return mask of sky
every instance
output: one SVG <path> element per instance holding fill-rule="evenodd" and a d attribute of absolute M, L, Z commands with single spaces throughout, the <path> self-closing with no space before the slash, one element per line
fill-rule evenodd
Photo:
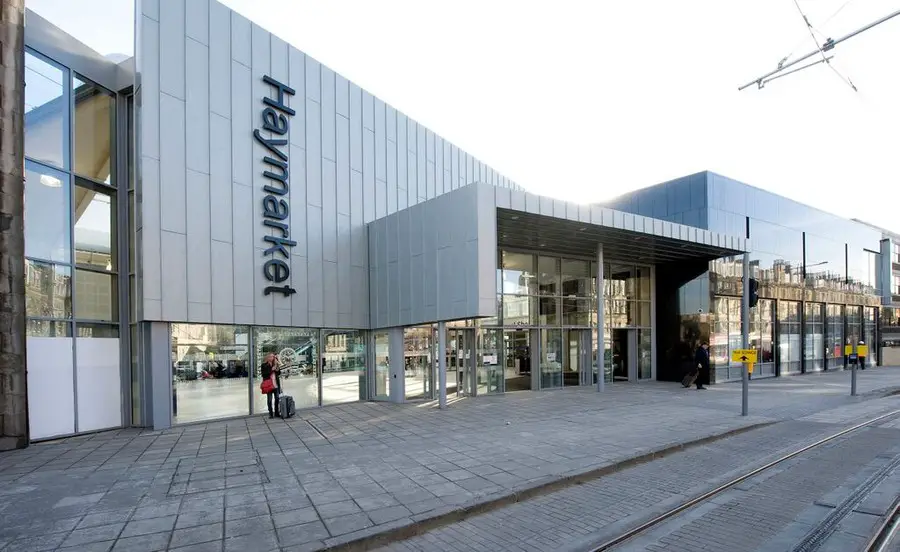
<path fill-rule="evenodd" d="M 533 192 L 578 202 L 602 201 L 642 187 L 707 169 L 849 218 L 858 218 L 900 232 L 900 221 L 895 216 L 899 184 L 900 72 L 895 41 L 900 31 L 900 16 L 835 47 L 832 67 L 820 65 L 757 88 L 737 89 L 772 69 L 789 53 L 797 57 L 816 48 L 794 0 L 635 0 L 628 2 L 505 0 L 328 0 L 223 0 L 225 4 L 365 88 Z M 133 0 L 26 0 L 26 5 L 103 54 L 133 54 Z M 899 8 L 896 0 L 796 0 L 821 36 L 838 38 Z M 850 78 L 859 90 L 855 93 L 843 78 Z"/>

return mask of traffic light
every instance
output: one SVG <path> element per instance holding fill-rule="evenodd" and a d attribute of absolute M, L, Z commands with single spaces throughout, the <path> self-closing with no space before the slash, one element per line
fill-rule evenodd
<path fill-rule="evenodd" d="M 749 307 L 752 308 L 758 305 L 759 298 L 758 291 L 759 287 L 759 283 L 757 279 L 753 278 L 749 278 Z"/>

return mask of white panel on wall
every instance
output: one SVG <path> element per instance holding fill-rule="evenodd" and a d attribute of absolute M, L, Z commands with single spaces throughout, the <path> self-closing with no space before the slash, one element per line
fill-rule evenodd
<path fill-rule="evenodd" d="M 305 65 L 306 71 L 306 97 L 311 100 L 318 102 L 320 101 L 320 82 L 321 66 L 318 61 L 306 55 L 306 61 Z"/>
<path fill-rule="evenodd" d="M 75 433 L 75 393 L 73 375 L 73 339 L 58 337 L 26 337 L 27 352 L 29 420 L 30 439 L 34 440 Z M 118 397 L 121 393 L 120 387 L 110 387 Z M 114 358 L 119 359 L 118 350 Z"/>
<path fill-rule="evenodd" d="M 291 238 L 297 243 L 291 250 L 291 255 L 307 256 L 307 236 L 305 207 L 307 203 L 306 178 L 306 151 L 292 144 L 290 148 L 290 158 L 291 172 L 290 181 L 291 191 L 290 195 L 291 207 Z M 297 133 L 304 130 L 298 128 Z"/>
<path fill-rule="evenodd" d="M 210 97 L 209 52 L 208 47 L 189 38 L 186 42 L 186 67 L 187 79 L 186 100 L 186 168 L 209 174 L 210 170 Z"/>
<path fill-rule="evenodd" d="M 350 94 L 349 89 L 349 81 L 344 77 L 338 74 L 335 74 L 335 109 L 336 113 L 345 117 L 345 118 L 349 118 L 350 114 L 349 101 Z"/>
<path fill-rule="evenodd" d="M 81 432 L 122 427 L 122 401 L 119 338 L 78 338 L 76 347 L 77 393 L 77 431 Z M 39 401 L 49 407 L 47 399 L 43 398 Z"/>
<path fill-rule="evenodd" d="M 386 156 L 387 156 L 387 213 L 390 214 L 397 212 L 398 181 L 397 170 L 397 144 L 392 140 L 388 140 Z"/>
<path fill-rule="evenodd" d="M 307 205 L 307 232 L 308 254 L 307 282 L 309 299 L 309 311 L 322 313 L 323 307 L 323 290 L 322 263 L 323 259 L 322 248 L 322 211 L 320 207 L 312 205 Z"/>
<path fill-rule="evenodd" d="M 155 20 L 158 21 L 159 17 L 159 0 L 140 0 L 140 9 L 142 14 Z"/>
<path fill-rule="evenodd" d="M 426 149 L 427 137 L 427 132 L 425 127 L 416 123 L 417 130 L 416 135 L 415 149 L 416 153 L 416 176 L 418 189 L 417 190 L 417 203 L 432 197 L 428 195 L 428 187 L 427 166 L 428 162 Z"/>
<path fill-rule="evenodd" d="M 142 190 L 141 199 L 142 217 L 141 248 L 142 260 L 141 264 L 142 276 L 142 290 L 144 299 L 160 300 L 162 296 L 162 279 L 160 263 L 161 256 L 160 231 L 159 164 L 157 160 L 144 157 L 142 161 L 142 171 L 141 182 Z"/>
<path fill-rule="evenodd" d="M 338 313 L 343 314 L 351 314 L 353 311 L 353 307 L 350 294 L 346 292 L 351 284 L 350 278 L 351 268 L 351 224 L 350 217 L 346 215 L 337 214 L 338 265 L 337 289 L 341 290 L 338 296 Z"/>
<path fill-rule="evenodd" d="M 362 138 L 363 134 L 362 125 L 362 90 L 351 82 L 349 88 L 350 113 L 349 117 L 350 123 L 349 127 L 350 139 L 350 161 L 352 169 L 361 172 L 363 168 Z"/>
<path fill-rule="evenodd" d="M 362 115 L 363 129 L 373 131 L 375 130 L 374 121 L 374 97 L 367 91 L 363 89 L 362 92 Z"/>
<path fill-rule="evenodd" d="M 307 260 L 305 256 L 291 256 L 291 285 L 298 291 L 291 296 L 292 324 L 296 326 L 306 326 L 309 322 L 308 315 L 307 270 Z"/>
<path fill-rule="evenodd" d="M 385 105 L 382 101 L 376 98 L 374 102 L 374 110 L 375 152 L 375 178 L 378 180 L 386 181 L 386 141 L 387 139 Z"/>
<path fill-rule="evenodd" d="M 185 190 L 186 179 L 185 172 L 185 105 L 183 101 L 162 93 L 160 99 L 161 117 L 160 115 L 161 141 L 160 176 L 160 199 L 162 208 L 160 214 L 161 226 L 162 230 L 181 233 L 185 232 L 186 203 Z"/>
<path fill-rule="evenodd" d="M 324 295 L 323 310 L 323 321 L 325 326 L 330 327 L 335 327 L 338 323 L 337 317 L 338 309 L 338 297 L 339 289 L 336 284 L 338 280 L 338 267 L 336 262 L 324 261 L 322 265 Z M 345 293 L 345 290 L 340 290 L 341 293 Z"/>

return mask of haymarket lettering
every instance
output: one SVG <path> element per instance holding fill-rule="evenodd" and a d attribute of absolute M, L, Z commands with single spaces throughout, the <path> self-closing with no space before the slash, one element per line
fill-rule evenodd
<path fill-rule="evenodd" d="M 266 180 L 262 190 L 267 194 L 262 199 L 263 215 L 263 223 L 267 234 L 263 237 L 266 247 L 262 255 L 267 258 L 263 266 L 263 274 L 266 279 L 274 284 L 282 284 L 290 279 L 290 248 L 298 244 L 291 239 L 289 222 L 290 206 L 287 198 L 290 192 L 289 173 L 289 149 L 287 135 L 290 128 L 290 119 L 296 112 L 286 104 L 286 97 L 295 95 L 295 90 L 265 74 L 263 81 L 274 88 L 272 97 L 263 97 L 263 103 L 266 107 L 261 111 L 262 129 L 253 130 L 253 138 L 266 149 L 267 153 L 262 160 L 264 165 L 263 174 Z M 264 295 L 279 293 L 286 297 L 297 292 L 289 285 L 272 285 L 264 287 Z M 280 231 L 273 235 L 268 235 L 273 229 Z M 263 132 L 271 133 L 272 137 L 263 136 Z"/>

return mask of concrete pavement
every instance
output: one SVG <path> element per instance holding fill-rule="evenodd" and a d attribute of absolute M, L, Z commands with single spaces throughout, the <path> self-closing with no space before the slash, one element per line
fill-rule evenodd
<path fill-rule="evenodd" d="M 515 501 L 518 494 L 553 488 L 561 480 L 606 470 L 630 459 L 762 423 L 811 415 L 862 404 L 867 397 L 849 398 L 849 373 L 833 373 L 751 382 L 751 417 L 740 417 L 740 384 L 717 385 L 706 391 L 686 390 L 673 383 L 615 384 L 602 395 L 590 389 L 516 393 L 458 401 L 444 412 L 429 404 L 358 403 L 301 412 L 288 422 L 260 417 L 187 426 L 161 432 L 122 430 L 46 443 L 0 456 L 0 551 L 29 550 L 299 550 L 335 546 L 389 531 L 399 531 L 459 514 L 461 508 Z M 860 373 L 860 393 L 900 387 L 900 369 L 873 369 Z"/>

